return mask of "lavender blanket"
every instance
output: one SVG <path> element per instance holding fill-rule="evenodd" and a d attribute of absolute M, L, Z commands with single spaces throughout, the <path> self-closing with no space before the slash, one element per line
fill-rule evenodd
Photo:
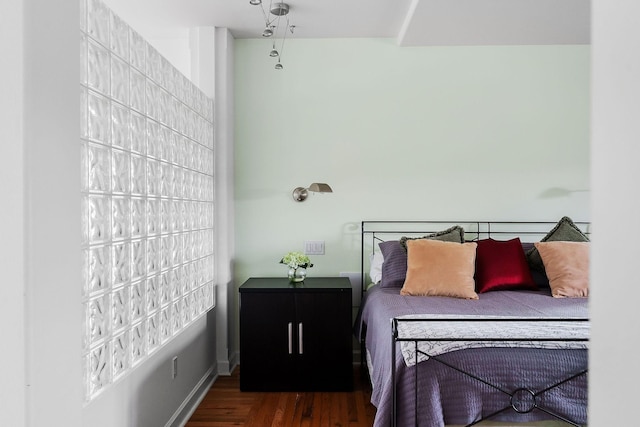
<path fill-rule="evenodd" d="M 414 407 L 418 410 L 419 426 L 437 427 L 449 424 L 468 424 L 510 405 L 509 393 L 523 386 L 535 392 L 548 388 L 559 380 L 579 372 L 587 367 L 587 350 L 575 349 L 488 348 L 453 351 L 439 356 L 440 361 L 451 364 L 486 380 L 497 388 L 472 379 L 432 358 L 413 366 L 407 366 L 402 356 L 400 345 L 396 343 L 397 399 L 398 426 L 415 426 Z M 370 376 L 373 387 L 371 402 L 377 407 L 375 427 L 389 426 L 392 412 L 392 343 L 390 319 L 399 316 L 426 314 L 535 317 L 588 317 L 588 299 L 560 299 L 551 297 L 548 289 L 537 291 L 499 291 L 480 294 L 480 300 L 468 300 L 444 297 L 422 297 L 400 296 L 398 288 L 380 288 L 376 286 L 367 292 L 356 325 L 356 334 L 365 337 L 367 352 L 371 363 Z M 586 424 L 587 381 L 585 374 L 536 396 L 535 405 L 580 424 Z M 525 401 L 522 407 L 528 412 L 523 414 L 510 409 L 493 418 L 494 421 L 526 422 L 553 419 L 547 412 L 531 407 L 532 401 L 523 395 Z M 416 407 L 413 379 L 418 369 L 418 395 Z"/>

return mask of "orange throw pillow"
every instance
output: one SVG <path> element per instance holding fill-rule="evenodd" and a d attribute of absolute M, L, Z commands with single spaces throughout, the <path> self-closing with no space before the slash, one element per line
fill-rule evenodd
<path fill-rule="evenodd" d="M 475 285 L 474 278 L 476 250 L 477 245 L 475 242 L 459 243 L 425 239 L 407 240 L 407 275 L 401 291 L 401 295 L 425 296 L 444 296 L 471 299 L 479 299 L 474 289 Z"/>
<path fill-rule="evenodd" d="M 535 246 L 540 254 L 549 282 L 553 297 L 588 297 L 589 279 L 589 242 L 551 241 L 535 243 Z"/>

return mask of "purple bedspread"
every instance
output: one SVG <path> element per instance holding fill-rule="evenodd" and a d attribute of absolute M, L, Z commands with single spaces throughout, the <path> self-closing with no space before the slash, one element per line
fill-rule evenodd
<path fill-rule="evenodd" d="M 535 317 L 577 317 L 588 318 L 588 300 L 580 298 L 562 299 L 551 297 L 549 289 L 537 291 L 498 291 L 479 294 L 480 300 L 467 300 L 454 298 L 401 296 L 398 288 L 380 288 L 376 286 L 367 292 L 355 326 L 357 335 L 364 334 L 371 363 L 370 375 L 373 388 L 371 401 L 377 408 L 374 427 L 389 426 L 392 412 L 392 342 L 390 318 L 412 314 L 450 314 Z M 407 368 L 397 344 L 396 354 L 398 426 L 414 426 L 414 374 L 418 368 L 418 417 L 420 426 L 436 427 L 448 424 L 468 424 L 510 405 L 510 395 L 472 379 L 432 359 Z M 550 350 L 514 348 L 463 349 L 442 355 L 440 359 L 481 377 L 509 393 L 521 387 L 537 392 L 588 367 L 587 350 Z M 539 406 L 579 424 L 585 424 L 587 413 L 587 375 L 582 375 L 537 396 L 534 402 Z M 510 408 L 491 420 L 525 422 L 555 418 L 538 409 L 532 409 L 532 400 L 525 396 L 523 407 L 529 412 L 521 415 Z"/>

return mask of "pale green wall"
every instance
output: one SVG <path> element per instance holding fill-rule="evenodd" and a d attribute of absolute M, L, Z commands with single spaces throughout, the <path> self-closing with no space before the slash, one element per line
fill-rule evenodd
<path fill-rule="evenodd" d="M 543 192 L 555 186 L 576 191 L 589 188 L 589 46 L 536 46 L 399 48 L 390 39 L 289 40 L 285 46 L 284 71 L 274 71 L 267 40 L 236 40 L 236 139 L 235 144 L 236 278 L 239 285 L 249 276 L 277 276 L 286 274 L 278 259 L 287 251 L 302 249 L 303 240 L 326 240 L 326 255 L 312 257 L 316 265 L 309 275 L 335 275 L 359 270 L 359 221 L 366 219 L 433 219 L 556 220 L 566 214 L 577 220 L 589 220 L 588 191 L 557 198 L 540 197 Z M 332 195 L 313 195 L 303 203 L 293 202 L 291 192 L 295 186 L 307 186 L 313 182 L 327 182 L 335 189 Z"/>

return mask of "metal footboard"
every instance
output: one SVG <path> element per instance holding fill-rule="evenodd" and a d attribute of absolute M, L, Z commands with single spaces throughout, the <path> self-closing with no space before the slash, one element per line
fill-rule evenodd
<path fill-rule="evenodd" d="M 538 398 L 543 394 L 577 378 L 587 375 L 588 367 L 583 368 L 564 377 L 556 379 L 551 383 L 542 388 L 519 387 L 514 389 L 507 389 L 484 378 L 449 363 L 437 355 L 431 355 L 419 349 L 419 342 L 434 341 L 496 342 L 578 342 L 589 342 L 588 336 L 577 337 L 508 337 L 510 338 L 488 336 L 480 338 L 476 337 L 452 337 L 436 338 L 406 337 L 400 336 L 399 327 L 402 322 L 564 322 L 589 323 L 589 318 L 474 318 L 444 317 L 430 318 L 391 318 L 391 325 L 393 404 L 391 422 L 392 427 L 397 427 L 397 394 L 396 369 L 397 344 L 403 342 L 411 342 L 415 345 L 414 406 L 415 427 L 418 427 L 419 418 L 418 409 L 418 359 L 420 355 L 425 356 L 454 370 L 464 375 L 473 381 L 477 381 L 504 394 L 509 397 L 509 404 L 498 410 L 484 416 L 466 426 L 472 426 L 508 411 L 512 410 L 517 414 L 527 414 L 535 410 L 543 412 L 558 420 L 573 426 L 579 427 L 582 425 L 565 416 L 538 404 Z"/>

